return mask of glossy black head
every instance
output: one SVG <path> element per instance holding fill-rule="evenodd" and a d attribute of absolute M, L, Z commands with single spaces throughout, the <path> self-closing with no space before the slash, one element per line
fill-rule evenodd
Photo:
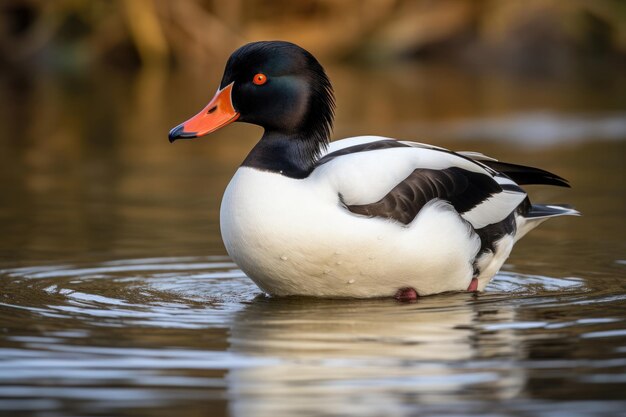
<path fill-rule="evenodd" d="M 295 44 L 281 41 L 266 41 L 247 44 L 235 51 L 228 60 L 220 86 L 221 90 L 232 83 L 232 103 L 239 116 L 238 120 L 262 126 L 267 130 L 289 135 L 295 135 L 327 143 L 332 125 L 334 113 L 334 99 L 331 85 L 322 67 L 310 53 Z"/>
<path fill-rule="evenodd" d="M 235 51 L 228 60 L 219 89 L 211 101 L 195 116 L 171 130 L 169 134 L 170 141 L 193 138 L 206 135 L 236 121 L 241 121 L 262 126 L 265 130 L 264 135 L 244 161 L 242 165 L 302 179 L 310 172 L 329 140 L 334 114 L 334 98 L 331 85 L 322 67 L 312 55 L 295 44 L 281 41 L 267 41 L 247 44 Z"/>

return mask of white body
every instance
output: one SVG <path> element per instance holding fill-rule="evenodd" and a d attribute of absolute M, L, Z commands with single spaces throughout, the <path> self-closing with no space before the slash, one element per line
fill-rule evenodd
<path fill-rule="evenodd" d="M 461 217 L 449 203 L 434 199 L 426 205 L 412 222 L 406 226 L 393 220 L 360 216 L 349 211 L 341 204 L 367 204 L 379 200 L 416 168 L 444 169 L 454 165 L 480 172 L 481 168 L 471 162 L 454 155 L 426 148 L 407 148 L 403 147 L 356 153 L 337 158 L 319 167 L 308 178 L 296 179 L 247 167 L 240 167 L 226 189 L 221 206 L 221 232 L 228 253 L 241 268 L 262 290 L 275 295 L 302 295 L 332 297 L 364 297 L 393 296 L 399 288 L 412 287 L 421 295 L 466 290 L 474 275 L 473 264 L 480 247 L 480 241 L 473 229 L 502 220 L 511 213 L 524 198 L 525 194 L 503 192 L 472 209 Z M 483 289 L 509 255 L 515 236 L 507 236 L 497 243 L 495 253 L 484 254 L 478 261 L 482 272 L 479 277 L 479 290 Z M 365 142 L 384 139 L 379 137 L 360 137 L 333 142 L 328 152 Z"/>

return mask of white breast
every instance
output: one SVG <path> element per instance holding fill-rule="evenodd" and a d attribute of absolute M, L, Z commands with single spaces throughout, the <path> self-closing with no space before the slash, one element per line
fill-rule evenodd
<path fill-rule="evenodd" d="M 228 253 L 244 272 L 266 292 L 278 295 L 342 296 L 355 297 L 392 296 L 400 287 L 413 287 L 422 295 L 454 290 L 464 290 L 468 287 L 473 271 L 472 264 L 480 245 L 478 238 L 447 203 L 435 200 L 424 207 L 414 221 L 407 226 L 388 220 L 358 216 L 342 207 L 332 180 L 319 175 L 299 180 L 246 167 L 240 167 L 228 186 L 221 205 L 221 226 L 222 236 Z"/>

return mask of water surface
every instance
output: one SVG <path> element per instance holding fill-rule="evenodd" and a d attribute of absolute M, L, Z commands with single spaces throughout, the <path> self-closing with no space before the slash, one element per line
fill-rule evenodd
<path fill-rule="evenodd" d="M 227 181 L 260 134 L 259 128 L 238 124 L 205 139 L 167 144 L 166 131 L 202 107 L 215 88 L 219 73 L 179 74 L 145 73 L 132 77 L 113 73 L 66 79 L 6 73 L 1 80 L 0 185 L 0 414 L 15 416 L 221 416 L 395 415 L 616 416 L 626 411 L 626 268 L 624 170 L 626 127 L 625 78 L 532 80 L 464 73 L 454 69 L 405 66 L 388 70 L 329 69 L 339 97 L 336 137 L 372 133 L 431 142 L 459 150 L 476 150 L 505 160 L 541 166 L 572 180 L 573 190 L 537 187 L 530 190 L 535 202 L 572 202 L 585 216 L 552 220 L 526 236 L 484 294 L 441 294 L 406 304 L 388 300 L 321 300 L 301 298 L 276 299 L 265 296 L 227 257 L 218 232 L 219 201 Z"/>

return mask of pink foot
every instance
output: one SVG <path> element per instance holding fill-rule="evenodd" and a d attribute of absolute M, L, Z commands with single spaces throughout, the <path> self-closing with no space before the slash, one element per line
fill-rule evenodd
<path fill-rule="evenodd" d="M 467 290 L 469 292 L 474 292 L 478 291 L 478 279 L 476 278 L 472 278 Z"/>
<path fill-rule="evenodd" d="M 395 293 L 394 298 L 399 301 L 415 301 L 417 300 L 419 296 L 417 292 L 414 288 L 408 287 L 403 287 L 405 288 L 401 288 Z"/>

